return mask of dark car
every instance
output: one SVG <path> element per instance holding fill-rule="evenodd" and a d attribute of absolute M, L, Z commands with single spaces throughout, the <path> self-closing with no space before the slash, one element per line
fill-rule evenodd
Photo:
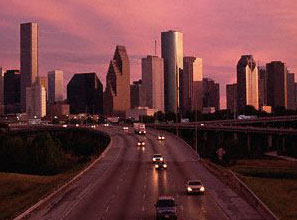
<path fill-rule="evenodd" d="M 165 161 L 158 161 L 160 162 L 156 162 L 155 165 L 155 169 L 159 170 L 166 169 L 167 169 L 167 165 Z"/>
<path fill-rule="evenodd" d="M 177 211 L 176 206 L 177 206 L 173 197 L 171 196 L 160 196 L 156 204 L 155 203 L 156 211 L 156 219 L 159 220 L 165 219 L 176 220 L 177 218 Z"/>

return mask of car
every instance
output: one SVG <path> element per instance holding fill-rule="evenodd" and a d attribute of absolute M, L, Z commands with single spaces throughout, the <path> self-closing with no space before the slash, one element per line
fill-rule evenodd
<path fill-rule="evenodd" d="M 158 135 L 157 139 L 160 140 L 165 140 L 165 136 L 163 135 Z"/>
<path fill-rule="evenodd" d="M 155 165 L 155 169 L 160 170 L 167 169 L 167 165 L 165 161 L 159 161 L 161 162 L 157 162 Z"/>
<path fill-rule="evenodd" d="M 128 128 L 129 127 L 125 126 L 123 128 L 124 131 L 128 130 Z"/>
<path fill-rule="evenodd" d="M 176 206 L 177 206 L 173 197 L 171 196 L 159 196 L 157 203 L 155 204 L 156 212 L 156 218 L 157 220 L 166 219 L 171 219 L 176 220 L 177 218 L 177 210 Z"/>
<path fill-rule="evenodd" d="M 205 188 L 200 180 L 189 180 L 186 185 L 186 190 L 188 194 L 195 194 L 195 193 L 199 194 L 203 194 L 205 192 Z"/>
<path fill-rule="evenodd" d="M 104 127 L 108 127 L 110 125 L 108 123 L 104 123 L 103 125 Z"/>
<path fill-rule="evenodd" d="M 145 146 L 145 141 L 139 140 L 137 144 L 137 146 Z"/>
<path fill-rule="evenodd" d="M 63 124 L 62 126 L 63 128 L 67 128 L 67 124 Z"/>
<path fill-rule="evenodd" d="M 153 163 L 155 163 L 159 162 L 164 161 L 164 159 L 162 155 L 160 154 L 154 154 L 152 159 Z"/>
<path fill-rule="evenodd" d="M 79 124 L 75 124 L 75 127 L 79 127 Z"/>
<path fill-rule="evenodd" d="M 96 125 L 91 125 L 91 128 L 95 129 L 96 127 Z"/>

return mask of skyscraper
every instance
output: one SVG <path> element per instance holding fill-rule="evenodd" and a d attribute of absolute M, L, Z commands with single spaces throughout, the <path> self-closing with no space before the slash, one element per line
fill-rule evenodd
<path fill-rule="evenodd" d="M 231 111 L 230 112 L 234 113 L 235 111 L 236 113 L 236 108 L 237 92 L 237 84 L 227 84 L 226 87 L 226 93 L 227 105 L 227 109 Z"/>
<path fill-rule="evenodd" d="M 295 110 L 296 109 L 295 96 L 295 80 L 294 73 L 289 73 L 288 71 L 287 80 L 287 109 L 291 110 Z"/>
<path fill-rule="evenodd" d="M 183 62 L 183 70 L 180 81 L 181 81 L 180 85 L 181 89 L 181 108 L 183 112 L 188 111 L 198 110 L 200 111 L 202 110 L 203 102 L 203 89 L 202 82 L 203 78 L 202 65 L 202 60 L 201 58 L 193 57 L 184 57 Z"/>
<path fill-rule="evenodd" d="M 21 109 L 23 112 L 26 111 L 26 87 L 30 87 L 31 86 L 35 83 L 37 75 L 38 75 L 38 24 L 36 23 L 25 23 L 20 25 L 20 46 L 21 74 Z"/>
<path fill-rule="evenodd" d="M 20 71 L 18 70 L 7 70 L 4 76 L 4 98 L 5 110 L 5 114 L 12 114 L 19 113 L 21 112 L 20 105 Z"/>
<path fill-rule="evenodd" d="M 203 107 L 214 107 L 216 111 L 220 110 L 220 88 L 219 83 L 215 83 L 215 81 L 211 79 L 207 78 L 203 78 Z"/>
<path fill-rule="evenodd" d="M 266 67 L 258 67 L 259 85 L 258 83 L 259 100 L 259 107 L 261 110 L 263 106 L 267 106 L 267 82 L 268 78 L 267 74 Z"/>
<path fill-rule="evenodd" d="M 243 55 L 239 61 L 238 60 L 237 69 L 237 107 L 239 112 L 244 110 L 247 105 L 253 106 L 255 109 L 259 109 L 259 105 L 258 84 L 258 69 L 256 65 L 256 63 L 252 55 Z"/>
<path fill-rule="evenodd" d="M 63 76 L 63 71 L 59 70 L 55 70 L 48 72 L 48 102 L 51 103 L 58 102 L 62 102 L 63 100 L 63 81 L 64 83 Z"/>
<path fill-rule="evenodd" d="M 125 116 L 125 112 L 130 109 L 131 105 L 130 100 L 130 68 L 129 59 L 126 50 L 125 46 L 117 46 L 113 58 L 110 62 L 106 78 L 106 88 L 104 94 L 104 114 L 109 115 Z"/>
<path fill-rule="evenodd" d="M 40 118 L 46 116 L 46 91 L 44 86 L 42 85 L 39 77 L 37 77 L 37 78 L 33 85 L 29 87 L 26 87 L 26 114 L 31 118 L 35 117 Z"/>
<path fill-rule="evenodd" d="M 130 92 L 131 98 L 130 96 L 131 104 L 131 109 L 138 107 L 145 107 L 146 105 L 146 93 L 143 85 L 142 80 L 137 80 L 139 81 L 134 81 L 132 85 L 130 85 Z"/>
<path fill-rule="evenodd" d="M 4 113 L 4 75 L 5 71 L 4 69 L 0 67 L 0 115 L 3 115 Z"/>
<path fill-rule="evenodd" d="M 81 113 L 98 114 L 103 114 L 103 85 L 97 76 L 94 72 L 92 73 L 84 73 L 74 74 L 67 86 L 67 99 L 70 106 L 70 113 L 73 114 Z"/>
<path fill-rule="evenodd" d="M 164 112 L 164 66 L 163 59 L 156 56 L 147 56 L 146 58 L 142 58 L 142 84 L 144 89 L 146 93 L 146 104 L 149 108 L 156 109 L 160 111 Z"/>
<path fill-rule="evenodd" d="M 161 37 L 162 57 L 164 60 L 164 93 L 165 107 L 165 111 L 169 111 L 177 113 L 180 107 L 180 75 L 183 69 L 183 34 L 180 32 L 170 30 L 170 31 L 161 33 Z"/>
<path fill-rule="evenodd" d="M 286 66 L 283 62 L 279 61 L 274 61 L 266 64 L 266 68 L 268 76 L 268 97 L 267 102 L 268 100 L 268 105 L 272 107 L 274 109 L 278 107 L 282 107 L 286 108 L 288 107 L 287 98 L 287 70 Z"/>

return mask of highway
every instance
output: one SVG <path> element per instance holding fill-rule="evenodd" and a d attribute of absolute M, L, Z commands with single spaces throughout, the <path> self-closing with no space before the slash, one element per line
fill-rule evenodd
<path fill-rule="evenodd" d="M 30 215 L 27 219 L 50 220 L 146 220 L 155 219 L 155 209 L 154 205 L 159 195 L 173 195 L 178 205 L 178 220 L 225 220 L 229 219 L 248 220 L 262 220 L 259 214 L 231 190 L 223 184 L 203 167 L 194 151 L 181 140 L 174 136 L 166 133 L 166 141 L 158 141 L 157 136 L 161 131 L 150 130 L 146 136 L 138 136 L 133 133 L 132 128 L 127 132 L 123 131 L 120 127 L 112 127 L 108 128 L 99 128 L 110 133 L 112 141 L 104 155 L 91 169 L 65 191 L 57 196 L 41 208 Z M 207 192 L 203 195 L 187 195 L 185 186 L 188 179 L 201 179 Z M 169 169 L 161 171 L 155 170 L 151 160 L 154 153 L 163 153 Z M 145 140 L 147 146 L 143 149 L 136 146 L 139 138 Z"/>

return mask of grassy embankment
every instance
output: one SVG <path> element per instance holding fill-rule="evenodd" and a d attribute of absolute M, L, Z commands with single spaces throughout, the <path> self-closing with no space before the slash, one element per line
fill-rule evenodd
<path fill-rule="evenodd" d="M 272 211 L 275 214 L 282 220 L 297 220 L 297 210 L 296 206 L 297 202 L 297 163 L 282 160 L 270 159 L 265 159 L 263 160 L 240 160 L 235 166 L 231 167 L 231 170 L 239 174 L 240 179 L 242 179 L 250 188 Z"/>

